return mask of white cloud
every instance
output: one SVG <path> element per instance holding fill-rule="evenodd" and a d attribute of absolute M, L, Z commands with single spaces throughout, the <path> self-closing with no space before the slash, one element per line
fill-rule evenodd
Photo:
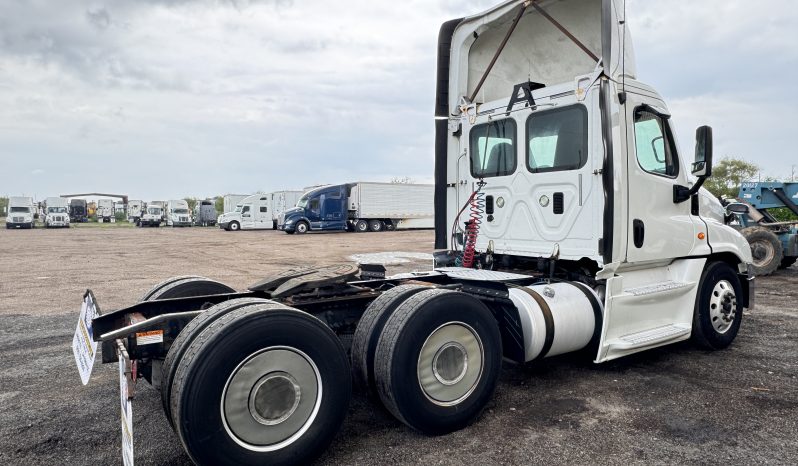
<path fill-rule="evenodd" d="M 102 2 L 32 0 L 24 2 L 0 0 L 0 157 L 4 170 L 20 174 L 4 178 L 0 191 L 55 194 L 77 190 L 107 190 L 127 192 L 136 197 L 155 198 L 301 187 L 316 183 L 409 176 L 417 180 L 431 181 L 433 165 L 433 113 L 437 32 L 442 21 L 475 13 L 495 3 L 491 0 L 454 1 L 280 0 L 161 0 Z M 798 20 L 790 2 L 774 0 L 752 4 L 738 0 L 680 3 L 663 0 L 630 0 L 628 9 L 642 79 L 658 87 L 669 101 L 680 131 L 683 152 L 690 153 L 695 125 L 713 124 L 719 153 L 749 158 L 775 171 L 796 158 L 786 138 L 798 129 L 787 110 L 797 107 L 790 77 L 798 70 L 795 34 Z M 26 176 L 42 166 L 47 173 Z"/>

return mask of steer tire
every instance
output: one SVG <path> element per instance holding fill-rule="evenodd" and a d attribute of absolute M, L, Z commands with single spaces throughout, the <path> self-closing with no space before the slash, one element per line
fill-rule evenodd
<path fill-rule="evenodd" d="M 716 350 L 728 347 L 735 338 L 739 330 L 743 314 L 743 299 L 742 288 L 738 274 L 731 266 L 724 262 L 713 262 L 707 264 L 702 275 L 698 289 L 694 311 L 693 326 L 691 338 L 694 343 L 706 349 Z"/>
<path fill-rule="evenodd" d="M 200 332 L 187 347 L 176 372 L 171 397 L 171 408 L 178 436 L 187 453 L 195 464 L 233 465 L 268 464 L 308 464 L 330 444 L 346 416 L 351 394 L 351 380 L 346 352 L 335 334 L 323 323 L 309 314 L 287 307 L 275 307 L 270 303 L 249 305 L 223 315 Z"/>
<path fill-rule="evenodd" d="M 295 226 L 295 230 L 296 234 L 304 234 L 308 232 L 309 230 L 309 226 L 307 222 L 303 221 L 299 221 Z"/>
<path fill-rule="evenodd" d="M 178 365 L 186 349 L 197 335 L 217 319 L 226 314 L 242 307 L 252 304 L 266 304 L 270 303 L 277 307 L 278 303 L 260 298 L 238 298 L 215 305 L 193 319 L 182 329 L 171 345 L 162 365 L 161 382 L 161 397 L 163 410 L 171 426 L 175 428 L 171 413 L 170 399 L 174 377 Z"/>
<path fill-rule="evenodd" d="M 426 434 L 441 435 L 464 428 L 479 415 L 491 398 L 496 386 L 502 362 L 502 345 L 498 324 L 487 306 L 471 295 L 450 290 L 432 289 L 419 292 L 400 305 L 387 320 L 379 340 L 375 355 L 375 377 L 380 397 L 386 408 L 398 419 L 407 425 Z"/>
<path fill-rule="evenodd" d="M 236 221 L 232 221 L 228 226 L 228 231 L 239 231 L 240 229 L 240 224 Z"/>
<path fill-rule="evenodd" d="M 374 399 L 379 401 L 379 394 L 377 390 L 374 374 L 374 356 L 379 339 L 386 322 L 390 316 L 402 303 L 415 294 L 430 287 L 419 285 L 400 285 L 383 293 L 369 305 L 359 321 L 353 336 L 353 341 L 351 349 L 351 364 L 356 386 Z"/>
<path fill-rule="evenodd" d="M 742 229 L 741 233 L 746 239 L 750 245 L 753 258 L 753 268 L 755 276 L 764 276 L 769 275 L 776 271 L 781 264 L 783 257 L 783 247 L 778 237 L 771 231 L 762 227 L 750 227 Z"/>
<path fill-rule="evenodd" d="M 158 284 L 145 294 L 139 301 L 150 301 L 158 299 L 166 299 L 219 294 L 234 293 L 234 289 L 220 282 L 203 277 L 197 276 L 177 276 L 166 280 Z"/>

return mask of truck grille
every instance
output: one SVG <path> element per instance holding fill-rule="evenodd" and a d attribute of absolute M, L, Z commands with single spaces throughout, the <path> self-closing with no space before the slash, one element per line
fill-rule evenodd
<path fill-rule="evenodd" d="M 15 223 L 22 223 L 23 221 L 23 217 L 12 217 L 12 222 Z"/>
<path fill-rule="evenodd" d="M 188 217 L 181 217 L 180 216 L 179 221 L 183 222 L 187 222 L 188 221 Z"/>

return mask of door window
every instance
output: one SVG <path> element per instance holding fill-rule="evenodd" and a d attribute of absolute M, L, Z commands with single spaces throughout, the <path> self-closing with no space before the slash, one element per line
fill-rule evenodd
<path fill-rule="evenodd" d="M 243 216 L 243 214 L 248 214 L 250 211 L 250 206 L 244 206 L 241 212 Z"/>
<path fill-rule="evenodd" d="M 532 173 L 539 172 L 571 170 L 578 169 L 584 166 L 587 160 L 587 112 L 583 106 L 572 106 L 563 108 L 541 112 L 531 114 L 527 121 L 527 166 Z"/>
<path fill-rule="evenodd" d="M 636 156 L 639 164 L 642 169 L 652 174 L 669 177 L 675 177 L 678 173 L 678 159 L 669 127 L 666 120 L 651 111 L 641 108 L 635 111 L 634 123 Z"/>
<path fill-rule="evenodd" d="M 260 208 L 260 212 L 263 213 L 269 212 L 268 211 L 268 210 L 266 206 L 261 206 Z"/>
<path fill-rule="evenodd" d="M 516 126 L 514 119 L 505 119 L 475 126 L 470 131 L 470 151 L 471 173 L 473 177 L 480 178 L 511 175 L 516 169 L 516 152 L 515 148 Z"/>
<path fill-rule="evenodd" d="M 320 210 L 320 202 L 318 198 L 315 198 L 311 200 L 310 199 L 309 208 L 313 213 L 319 214 Z"/>

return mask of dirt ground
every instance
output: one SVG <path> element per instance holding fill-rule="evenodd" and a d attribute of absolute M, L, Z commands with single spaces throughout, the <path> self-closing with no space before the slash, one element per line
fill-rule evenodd
<path fill-rule="evenodd" d="M 746 313 L 738 338 L 729 349 L 717 352 L 702 351 L 685 342 L 599 365 L 569 355 L 526 366 L 505 364 L 496 395 L 480 418 L 470 428 L 442 437 L 426 437 L 407 428 L 358 394 L 354 396 L 345 425 L 319 464 L 560 464 L 697 463 L 720 464 L 798 464 L 798 266 L 757 281 L 756 309 Z M 215 229 L 175 229 L 75 228 L 67 230 L 0 230 L 0 460 L 0 464 L 118 464 L 121 457 L 117 365 L 97 365 L 89 385 L 81 386 L 70 347 L 84 289 L 91 288 L 105 311 L 132 304 L 155 283 L 174 275 L 206 275 L 240 289 L 285 266 L 338 263 L 354 254 L 399 251 L 430 253 L 434 236 L 431 231 L 399 232 L 361 235 L 343 233 L 290 236 L 277 232 L 226 232 Z M 133 405 L 136 462 L 159 465 L 190 463 L 163 416 L 157 392 L 142 382 Z M 431 262 L 422 256 L 388 268 L 390 272 L 429 268 Z"/>

